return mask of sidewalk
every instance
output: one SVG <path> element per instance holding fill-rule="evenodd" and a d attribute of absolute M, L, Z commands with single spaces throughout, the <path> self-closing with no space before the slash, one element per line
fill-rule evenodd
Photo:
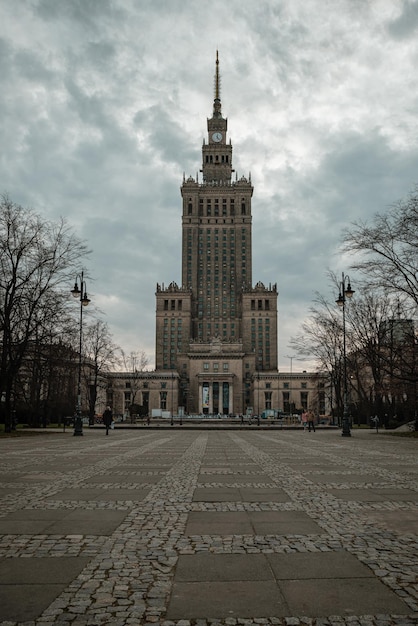
<path fill-rule="evenodd" d="M 402 626 L 418 624 L 418 440 L 397 438 L 367 430 L 353 431 L 352 438 L 343 438 L 339 431 L 250 430 L 153 430 L 145 428 L 132 430 L 114 429 L 107 438 L 103 430 L 85 429 L 83 437 L 73 437 L 71 430 L 46 436 L 0 440 L 0 624 L 109 625 L 236 625 L 240 624 Z"/>

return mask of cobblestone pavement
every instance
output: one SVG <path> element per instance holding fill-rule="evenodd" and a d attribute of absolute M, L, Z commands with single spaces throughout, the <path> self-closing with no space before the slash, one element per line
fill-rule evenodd
<path fill-rule="evenodd" d="M 342 438 L 338 431 L 267 431 L 115 430 L 106 438 L 103 430 L 86 430 L 82 438 L 68 433 L 0 440 L 0 624 L 102 625 L 155 624 L 185 626 L 272 624 L 291 625 L 407 626 L 418 623 L 418 441 L 393 437 L 371 431 L 353 431 L 352 438 Z"/>

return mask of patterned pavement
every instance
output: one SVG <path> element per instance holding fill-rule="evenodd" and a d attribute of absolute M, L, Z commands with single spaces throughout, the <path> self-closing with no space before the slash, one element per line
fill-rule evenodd
<path fill-rule="evenodd" d="M 284 626 L 315 625 L 406 626 L 418 624 L 418 441 L 393 437 L 370 430 L 355 431 L 351 438 L 342 438 L 338 431 L 269 431 L 249 428 L 235 431 L 139 428 L 135 430 L 116 429 L 106 438 L 103 430 L 85 430 L 83 437 L 73 437 L 70 432 L 0 440 L 0 624 L 110 625 L 161 624 L 165 626 L 278 624 Z"/>

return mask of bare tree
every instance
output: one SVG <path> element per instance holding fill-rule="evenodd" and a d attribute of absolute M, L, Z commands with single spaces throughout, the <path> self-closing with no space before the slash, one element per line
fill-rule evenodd
<path fill-rule="evenodd" d="M 93 323 L 87 324 L 84 333 L 84 346 L 87 363 L 84 372 L 87 377 L 87 386 L 89 390 L 89 421 L 90 425 L 94 423 L 94 418 L 99 386 L 105 375 L 117 362 L 117 351 L 120 349 L 113 342 L 107 323 L 101 320 L 95 320 Z"/>
<path fill-rule="evenodd" d="M 53 419 L 60 423 L 64 416 L 72 414 L 75 402 L 76 374 L 75 364 L 78 356 L 69 340 L 76 330 L 77 323 L 70 315 L 65 313 L 67 296 L 58 294 L 55 300 L 51 305 L 51 316 L 44 319 L 37 331 L 35 340 L 30 340 L 26 352 L 14 383 L 13 392 L 13 404 L 18 414 L 25 417 L 26 422 L 33 425 L 45 425 Z"/>
<path fill-rule="evenodd" d="M 343 232 L 344 250 L 356 254 L 352 267 L 358 270 L 364 275 L 366 284 L 370 287 L 387 292 L 396 296 L 405 295 L 416 308 L 418 304 L 418 189 L 405 200 L 401 201 L 390 209 L 387 214 L 376 214 L 372 223 L 356 222 L 351 227 Z"/>
<path fill-rule="evenodd" d="M 367 422 L 368 416 L 377 414 L 385 425 L 396 413 L 399 418 L 411 416 L 411 407 L 416 401 L 415 389 L 417 376 L 415 358 L 415 343 L 412 320 L 406 320 L 400 301 L 395 303 L 387 292 L 374 293 L 360 283 L 346 310 L 346 367 L 347 377 L 345 381 L 342 318 L 339 308 L 318 294 L 309 317 L 302 326 L 302 333 L 291 340 L 292 347 L 299 355 L 316 357 L 319 371 L 327 371 L 332 384 L 338 415 L 342 415 L 344 387 L 346 383 L 351 406 L 351 413 L 357 416 L 358 423 Z M 338 285 L 335 275 L 329 273 L 333 284 Z"/>
<path fill-rule="evenodd" d="M 135 408 L 135 406 L 139 404 L 136 400 L 141 387 L 141 373 L 148 367 L 149 360 L 144 351 L 131 351 L 128 356 L 122 349 L 121 351 L 121 365 L 126 373 L 128 374 L 130 387 L 129 391 L 130 393 L 130 407 Z"/>
<path fill-rule="evenodd" d="M 61 296 L 63 290 L 67 291 L 76 268 L 87 252 L 85 244 L 78 239 L 63 220 L 56 223 L 46 221 L 37 214 L 14 203 L 6 196 L 2 196 L 0 203 L 0 330 L 1 334 L 0 359 L 0 390 L 6 428 L 11 429 L 12 397 L 17 376 L 30 344 L 39 340 L 44 333 L 48 320 L 55 319 L 65 311 L 65 301 Z"/>
<path fill-rule="evenodd" d="M 337 415 L 342 415 L 344 385 L 343 376 L 344 372 L 343 361 L 343 341 L 341 316 L 334 302 L 330 302 L 320 294 L 317 293 L 314 305 L 310 308 L 310 316 L 302 325 L 302 332 L 291 340 L 290 344 L 300 357 L 316 357 L 318 372 L 327 372 L 330 378 L 331 386 L 335 394 L 334 399 L 336 403 Z"/>

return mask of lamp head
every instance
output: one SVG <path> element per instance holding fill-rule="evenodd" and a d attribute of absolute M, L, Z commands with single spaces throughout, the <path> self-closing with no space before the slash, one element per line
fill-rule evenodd
<path fill-rule="evenodd" d="M 347 287 L 344 292 L 346 298 L 351 298 L 355 292 L 351 287 L 350 281 L 348 281 L 348 283 Z"/>
<path fill-rule="evenodd" d="M 79 297 L 81 292 L 78 286 L 78 284 L 79 283 L 75 282 L 74 287 L 71 291 L 71 295 L 72 294 L 74 298 L 78 298 Z"/>

